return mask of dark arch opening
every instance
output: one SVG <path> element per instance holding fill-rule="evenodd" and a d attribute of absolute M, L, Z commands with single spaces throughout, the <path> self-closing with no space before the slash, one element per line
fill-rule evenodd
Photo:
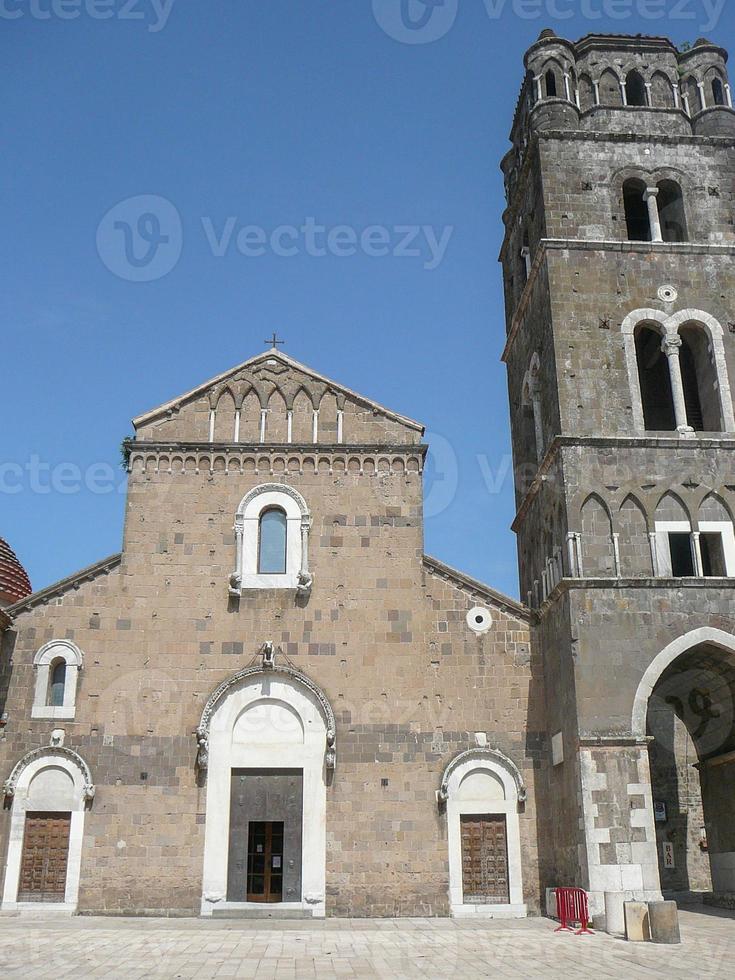
<path fill-rule="evenodd" d="M 643 107 L 647 106 L 647 94 L 644 80 L 638 71 L 634 70 L 628 74 L 626 81 L 626 93 L 628 106 Z"/>
<path fill-rule="evenodd" d="M 49 692 L 48 704 L 52 707 L 62 707 L 64 703 L 64 699 L 66 676 L 66 662 L 63 660 L 55 660 L 51 666 Z"/>
<path fill-rule="evenodd" d="M 654 328 L 647 325 L 640 325 L 636 330 L 635 338 L 636 356 L 645 427 L 646 431 L 676 431 L 676 422 L 668 359 L 662 350 L 662 335 Z"/>
<path fill-rule="evenodd" d="M 556 75 L 553 69 L 548 69 L 545 75 L 546 98 L 558 97 L 558 91 Z"/>
<path fill-rule="evenodd" d="M 687 230 L 682 189 L 676 182 L 669 180 L 659 182 L 658 206 L 663 240 L 667 242 L 687 242 Z"/>
<path fill-rule="evenodd" d="M 646 185 L 642 180 L 633 178 L 626 181 L 623 187 L 623 192 L 627 231 L 628 241 L 652 241 L 652 235 L 648 205 L 645 199 Z"/>
<path fill-rule="evenodd" d="M 680 333 L 682 344 L 680 351 L 681 370 L 688 424 L 696 431 L 716 432 L 721 431 L 721 416 L 716 372 L 709 349 L 708 339 L 704 330 L 695 323 L 681 327 Z"/>
<path fill-rule="evenodd" d="M 724 106 L 726 103 L 724 88 L 722 81 L 719 77 L 715 77 L 712 82 L 712 92 L 715 106 Z"/>

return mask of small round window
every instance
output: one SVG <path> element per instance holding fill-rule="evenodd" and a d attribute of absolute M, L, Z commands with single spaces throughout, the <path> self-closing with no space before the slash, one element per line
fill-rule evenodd
<path fill-rule="evenodd" d="M 477 633 L 485 633 L 492 627 L 492 617 L 490 611 L 483 607 L 475 607 L 467 613 L 466 620 L 470 629 Z"/>

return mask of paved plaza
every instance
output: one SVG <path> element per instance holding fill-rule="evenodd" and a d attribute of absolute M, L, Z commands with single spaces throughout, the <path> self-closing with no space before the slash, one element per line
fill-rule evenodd
<path fill-rule="evenodd" d="M 555 924 L 543 918 L 522 921 L 469 923 L 446 919 L 286 921 L 249 921 L 178 919 L 0 917 L 0 959 L 3 977 L 46 978 L 269 978 L 418 978 L 545 977 L 625 980 L 632 977 L 703 978 L 732 976 L 735 947 L 734 914 L 713 911 L 681 912 L 683 944 L 677 948 L 630 943 L 601 934 L 580 937 L 554 933 Z"/>

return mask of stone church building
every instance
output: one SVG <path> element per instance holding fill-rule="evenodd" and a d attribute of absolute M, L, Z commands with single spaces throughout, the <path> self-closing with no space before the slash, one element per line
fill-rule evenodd
<path fill-rule="evenodd" d="M 566 884 L 587 888 L 595 918 L 624 898 L 735 892 L 735 651 L 734 417 L 730 380 L 735 368 L 735 118 L 724 50 L 703 39 L 685 51 L 658 37 L 589 36 L 573 44 L 546 30 L 525 55 L 526 74 L 503 167 L 508 203 L 502 252 L 507 314 L 506 350 L 515 467 L 522 604 L 424 554 L 422 426 L 272 349 L 135 419 L 135 437 L 126 443 L 128 487 L 122 552 L 36 593 L 9 545 L 0 541 L 0 769 L 5 803 L 0 818 L 2 911 L 48 908 L 89 913 L 333 916 L 521 916 L 544 911 L 546 888 Z"/>

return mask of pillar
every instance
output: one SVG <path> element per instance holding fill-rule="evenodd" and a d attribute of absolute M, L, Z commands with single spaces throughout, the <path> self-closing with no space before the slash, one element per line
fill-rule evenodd
<path fill-rule="evenodd" d="M 694 431 L 689 425 L 686 411 L 679 353 L 682 343 L 681 336 L 676 335 L 665 337 L 662 344 L 662 351 L 668 358 L 676 424 L 677 430 L 681 433 L 690 433 Z"/>
<path fill-rule="evenodd" d="M 656 187 L 648 187 L 644 194 L 644 200 L 647 204 L 651 229 L 651 238 L 652 242 L 661 243 L 663 239 L 657 199 L 660 190 Z"/>

